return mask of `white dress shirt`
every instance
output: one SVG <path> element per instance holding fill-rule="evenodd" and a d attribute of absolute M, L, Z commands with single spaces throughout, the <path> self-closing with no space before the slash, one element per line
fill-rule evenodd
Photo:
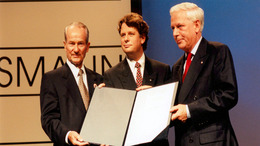
<path fill-rule="evenodd" d="M 78 68 L 74 65 L 67 59 L 66 63 L 67 63 L 70 69 L 71 70 L 74 77 L 78 85 L 79 79 L 79 78 L 78 74 L 80 69 Z M 83 71 L 83 75 L 82 73 L 83 77 L 83 81 L 88 91 L 87 76 L 86 71 L 84 65 L 84 63 L 81 68 Z M 68 136 L 71 131 L 68 131 L 65 138 L 65 142 L 68 144 L 69 144 L 68 137 Z"/>
<path fill-rule="evenodd" d="M 130 59 L 126 57 L 126 59 L 130 68 L 131 71 L 136 82 L 137 67 L 136 69 L 135 65 L 137 61 L 141 66 L 140 69 L 142 77 L 143 77 L 145 65 L 145 57 L 144 52 L 141 57 L 138 61 L 130 60 Z"/>
<path fill-rule="evenodd" d="M 191 60 L 193 60 L 193 58 L 195 55 L 198 49 L 200 43 L 202 39 L 202 37 L 201 37 L 194 47 L 190 53 L 192 53 L 192 56 Z M 191 118 L 191 117 L 188 105 L 186 105 L 187 114 L 187 118 Z M 185 62 L 183 72 L 184 74 L 186 63 L 186 59 Z M 187 52 L 185 52 L 185 59 L 187 56 Z"/>

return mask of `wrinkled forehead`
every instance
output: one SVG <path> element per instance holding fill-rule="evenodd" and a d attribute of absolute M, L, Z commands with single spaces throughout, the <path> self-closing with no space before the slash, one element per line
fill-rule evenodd
<path fill-rule="evenodd" d="M 189 18 L 186 11 L 177 11 L 174 13 L 172 13 L 171 18 L 171 23 L 179 23 L 189 21 L 191 21 L 191 19 L 189 19 Z"/>

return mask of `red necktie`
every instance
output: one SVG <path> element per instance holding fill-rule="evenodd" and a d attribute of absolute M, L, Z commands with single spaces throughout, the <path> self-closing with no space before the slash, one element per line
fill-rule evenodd
<path fill-rule="evenodd" d="M 137 62 L 136 61 L 135 67 L 137 68 L 136 81 L 137 87 L 143 86 L 142 85 L 142 79 L 143 81 L 140 69 L 141 65 Z"/>
<path fill-rule="evenodd" d="M 184 72 L 182 81 L 183 83 L 185 78 L 191 63 L 192 53 L 188 53 L 186 63 L 185 72 Z"/>

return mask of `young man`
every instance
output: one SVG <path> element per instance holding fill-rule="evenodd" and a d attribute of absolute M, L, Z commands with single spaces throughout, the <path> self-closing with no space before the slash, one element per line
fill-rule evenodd
<path fill-rule="evenodd" d="M 145 51 L 147 47 L 148 35 L 149 28 L 147 24 L 139 14 L 134 13 L 130 13 L 122 18 L 119 22 L 118 29 L 119 33 L 121 37 L 121 46 L 126 55 L 126 58 L 115 66 L 105 72 L 104 77 L 104 81 L 107 87 L 122 88 L 120 89 L 141 90 L 150 87 L 161 85 L 167 82 L 170 78 L 171 74 L 169 65 L 165 64 L 149 58 L 144 54 L 144 49 Z M 153 141 L 152 143 L 144 144 L 142 145 L 158 145 L 167 146 L 169 145 L 168 140 L 164 137 L 157 141 Z"/>
<path fill-rule="evenodd" d="M 147 48 L 148 35 L 149 27 L 140 15 L 135 13 L 130 13 L 122 18 L 119 22 L 118 26 L 118 30 L 121 37 L 121 46 L 126 55 L 126 58 L 115 66 L 105 72 L 104 77 L 104 81 L 107 87 L 111 87 L 118 88 L 134 90 L 139 87 L 143 85 L 155 86 L 164 84 L 166 82 L 170 79 L 171 74 L 169 65 L 165 64 L 149 58 L 143 53 Z M 135 66 L 140 66 L 138 68 Z M 138 72 L 140 68 L 140 73 Z"/>

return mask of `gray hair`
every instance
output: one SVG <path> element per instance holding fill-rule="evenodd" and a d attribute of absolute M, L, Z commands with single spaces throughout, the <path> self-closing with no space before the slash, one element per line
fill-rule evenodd
<path fill-rule="evenodd" d="M 87 37 L 86 35 L 86 43 L 90 42 L 89 41 L 89 31 L 87 27 L 84 23 L 80 22 L 72 22 L 72 23 L 65 27 L 64 32 L 65 41 L 67 41 L 67 35 L 66 37 L 67 33 L 67 29 L 71 26 L 77 26 L 77 27 L 85 29 Z"/>
<path fill-rule="evenodd" d="M 181 11 L 187 11 L 187 16 L 189 20 L 194 21 L 199 20 L 201 22 L 201 26 L 200 31 L 202 32 L 204 25 L 204 13 L 203 9 L 202 9 L 195 4 L 193 3 L 187 2 L 183 2 L 185 3 L 181 3 L 173 6 L 172 8 L 171 6 L 170 13 L 171 16 L 174 12 Z"/>

